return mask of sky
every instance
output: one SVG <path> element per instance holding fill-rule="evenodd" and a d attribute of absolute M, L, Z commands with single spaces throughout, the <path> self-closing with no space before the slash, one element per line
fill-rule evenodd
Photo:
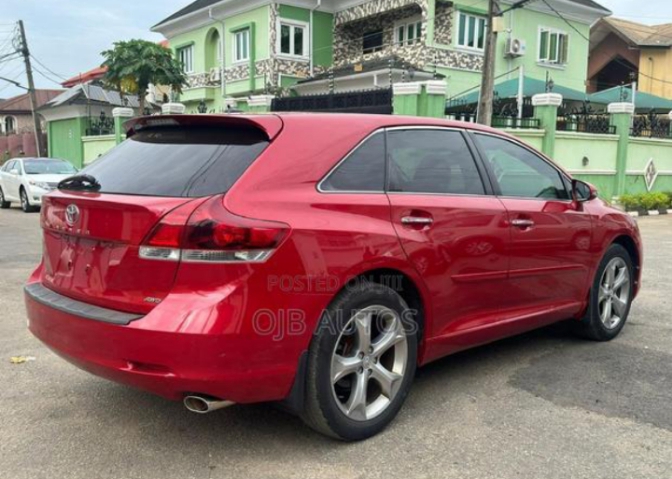
<path fill-rule="evenodd" d="M 30 51 L 43 65 L 36 64 L 35 82 L 38 88 L 59 88 L 58 82 L 94 68 L 102 63 L 101 52 L 111 47 L 114 41 L 138 38 L 160 41 L 163 37 L 150 31 L 151 26 L 188 4 L 191 0 L 0 0 L 0 57 L 9 47 L 6 41 L 15 22 L 20 19 L 24 20 Z M 672 0 L 595 0 L 614 12 L 614 16 L 648 24 L 672 23 Z M 25 86 L 26 82 L 22 60 L 0 61 L 0 77 L 14 79 Z M 24 92 L 20 89 L 0 79 L 0 98 L 9 98 Z"/>

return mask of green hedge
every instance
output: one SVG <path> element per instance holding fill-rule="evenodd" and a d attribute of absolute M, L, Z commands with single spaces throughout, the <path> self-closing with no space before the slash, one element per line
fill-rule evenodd
<path fill-rule="evenodd" d="M 672 192 L 665 193 L 659 192 L 651 192 L 649 193 L 631 195 L 627 194 L 621 196 L 620 201 L 626 211 L 651 210 L 669 209 L 672 208 Z"/>

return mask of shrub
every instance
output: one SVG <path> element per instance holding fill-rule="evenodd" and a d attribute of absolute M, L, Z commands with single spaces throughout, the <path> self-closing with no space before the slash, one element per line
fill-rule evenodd
<path fill-rule="evenodd" d="M 620 201 L 626 211 L 630 211 L 642 209 L 645 210 L 650 210 L 667 209 L 671 207 L 672 201 L 672 195 L 668 193 L 656 192 L 651 192 L 649 193 L 645 193 L 633 195 L 627 194 L 621 196 Z"/>

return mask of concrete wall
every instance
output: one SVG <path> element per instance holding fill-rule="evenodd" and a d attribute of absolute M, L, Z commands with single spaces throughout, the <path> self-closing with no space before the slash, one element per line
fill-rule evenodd
<path fill-rule="evenodd" d="M 105 135 L 103 136 L 96 136 L 82 137 L 83 153 L 83 164 L 88 165 L 107 152 L 116 146 L 115 135 Z"/>

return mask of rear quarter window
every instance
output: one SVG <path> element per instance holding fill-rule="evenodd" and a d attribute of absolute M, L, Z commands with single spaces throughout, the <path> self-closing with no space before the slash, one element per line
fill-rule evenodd
<path fill-rule="evenodd" d="M 269 144 L 267 137 L 262 131 L 252 128 L 205 128 L 164 127 L 142 130 L 85 168 L 81 173 L 94 176 L 101 185 L 100 193 L 174 197 L 200 197 L 227 192 Z"/>
<path fill-rule="evenodd" d="M 352 151 L 320 185 L 320 190 L 327 192 L 383 192 L 385 184 L 385 132 L 379 132 L 365 140 Z"/>

